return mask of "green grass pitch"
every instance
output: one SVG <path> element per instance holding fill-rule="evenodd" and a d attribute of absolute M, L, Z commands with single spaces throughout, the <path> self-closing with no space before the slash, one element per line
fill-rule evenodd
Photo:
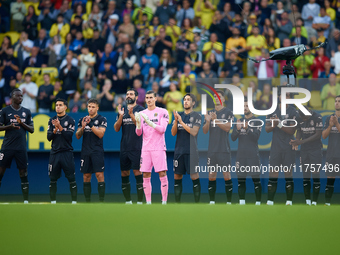
<path fill-rule="evenodd" d="M 312 207 L 300 204 L 291 206 L 277 205 L 272 206 L 247 204 L 243 206 L 219 204 L 213 205 L 203 204 L 177 204 L 127 205 L 120 203 L 89 204 L 81 203 L 74 205 L 69 203 L 47 204 L 10 204 L 0 204 L 0 231 L 1 243 L 0 254 L 6 255 L 11 254 L 46 254 L 50 255 L 59 254 L 170 254 L 298 254 L 338 254 L 338 234 L 340 227 L 338 204 L 327 207 L 323 205 Z"/>

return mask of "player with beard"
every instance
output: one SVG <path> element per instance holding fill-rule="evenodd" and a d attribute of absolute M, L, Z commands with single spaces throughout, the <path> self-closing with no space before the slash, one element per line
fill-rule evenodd
<path fill-rule="evenodd" d="M 278 106 L 275 111 L 266 118 L 271 120 L 266 123 L 265 129 L 267 133 L 273 132 L 272 142 L 271 146 L 269 162 L 270 167 L 273 167 L 273 171 L 269 171 L 268 196 L 267 205 L 274 205 L 274 198 L 277 188 L 277 184 L 279 173 L 279 171 L 274 171 L 274 168 L 279 169 L 284 168 L 288 170 L 284 172 L 286 183 L 285 187 L 286 189 L 286 199 L 287 197 L 286 205 L 292 205 L 292 201 L 294 190 L 294 185 L 292 169 L 295 165 L 295 151 L 292 145 L 290 145 L 291 140 L 294 139 L 294 134 L 296 130 L 296 122 L 294 120 L 298 117 L 298 113 L 296 109 L 289 105 L 286 106 L 286 115 L 281 115 L 281 94 L 278 98 L 279 102 Z M 287 99 L 292 98 L 289 92 L 286 96 Z M 282 125 L 282 121 L 284 121 L 285 126 Z"/>
<path fill-rule="evenodd" d="M 28 203 L 29 185 L 27 175 L 28 175 L 27 170 L 28 161 L 26 139 L 26 131 L 33 133 L 34 129 L 33 121 L 30 110 L 21 106 L 23 99 L 23 95 L 20 89 L 14 89 L 11 93 L 11 105 L 3 108 L 0 112 L 0 131 L 5 131 L 5 135 L 1 149 L 0 156 L 0 188 L 1 186 L 1 181 L 7 168 L 10 168 L 14 157 L 18 168 L 21 181 L 21 187 L 24 199 L 24 203 Z"/>
<path fill-rule="evenodd" d="M 174 176 L 175 182 L 174 189 L 176 202 L 179 203 L 181 198 L 182 190 L 182 179 L 184 174 L 189 174 L 193 182 L 193 189 L 195 202 L 198 203 L 200 199 L 200 193 L 201 189 L 199 177 L 199 173 L 195 172 L 195 166 L 199 166 L 199 155 L 197 145 L 197 136 L 202 120 L 201 115 L 193 111 L 193 108 L 196 103 L 196 97 L 192 94 L 186 94 L 183 99 L 183 102 L 185 111 L 178 113 L 174 111 L 174 120 L 171 132 L 174 137 L 177 133 L 177 136 L 174 154 Z"/>
<path fill-rule="evenodd" d="M 104 117 L 98 114 L 99 104 L 96 99 L 89 99 L 87 103 L 88 115 L 80 119 L 78 123 L 78 129 L 76 133 L 77 140 L 83 136 L 81 155 L 81 167 L 80 169 L 83 174 L 84 185 L 83 189 L 86 201 L 87 202 L 91 202 L 91 178 L 93 173 L 95 173 L 98 183 L 98 187 L 99 201 L 102 202 L 104 201 L 105 193 L 105 184 L 104 175 L 105 165 L 104 160 L 103 137 L 105 133 L 107 126 L 107 119 Z"/>
<path fill-rule="evenodd" d="M 126 94 L 126 99 L 127 107 L 123 109 L 121 105 L 118 106 L 118 113 L 116 121 L 114 128 L 116 132 L 119 132 L 122 127 L 122 137 L 120 147 L 120 163 L 122 183 L 122 191 L 126 200 L 126 204 L 132 204 L 131 195 L 131 187 L 129 179 L 130 171 L 132 169 L 135 176 L 136 181 L 137 195 L 137 204 L 142 204 L 143 196 L 143 177 L 140 171 L 140 163 L 142 144 L 142 136 L 138 136 L 135 131 L 136 126 L 136 122 L 134 114 L 143 110 L 143 107 L 136 104 L 138 97 L 138 92 L 134 89 L 129 89 Z"/>
<path fill-rule="evenodd" d="M 301 145 L 300 154 L 300 163 L 302 168 L 303 174 L 303 184 L 305 197 L 307 205 L 317 205 L 317 202 L 320 190 L 320 172 L 322 161 L 322 143 L 321 138 L 323 126 L 322 117 L 319 113 L 308 110 L 312 114 L 311 116 L 305 115 L 299 110 L 299 118 L 297 119 L 298 123 L 296 136 L 296 140 L 291 140 L 290 145 L 294 146 L 296 150 L 298 146 Z M 311 200 L 311 175 L 313 179 L 313 200 Z"/>
<path fill-rule="evenodd" d="M 332 196 L 334 191 L 334 187 L 335 177 L 339 176 L 340 160 L 340 94 L 335 99 L 335 113 L 327 117 L 322 134 L 323 139 L 329 137 L 328 141 L 328 145 L 326 157 L 326 163 L 325 167 L 326 169 L 327 183 L 325 191 L 325 204 L 329 206 L 331 201 Z"/>
<path fill-rule="evenodd" d="M 57 116 L 52 117 L 49 121 L 48 126 L 47 137 L 48 141 L 52 141 L 52 146 L 50 154 L 49 163 L 49 168 L 48 166 L 50 181 L 50 195 L 51 203 L 56 204 L 57 181 L 61 176 L 61 169 L 63 169 L 65 176 L 69 181 L 72 200 L 73 205 L 77 203 L 77 188 L 75 176 L 75 166 L 73 154 L 72 139 L 75 128 L 75 121 L 73 118 L 66 114 L 67 105 L 67 101 L 63 99 L 57 99 L 55 105 Z"/>
<path fill-rule="evenodd" d="M 156 107 L 156 93 L 149 91 L 146 93 L 145 100 L 148 108 L 140 112 L 135 112 L 136 126 L 136 134 L 140 137 L 143 133 L 143 141 L 141 157 L 141 171 L 143 174 L 143 184 L 144 192 L 147 204 L 151 204 L 151 195 L 152 191 L 151 180 L 151 175 L 152 167 L 159 175 L 161 184 L 162 204 L 167 204 L 168 190 L 167 163 L 165 137 L 165 133 L 169 120 L 168 110 L 162 108 Z"/>
<path fill-rule="evenodd" d="M 207 162 L 208 168 L 213 165 L 213 167 L 218 166 L 222 168 L 227 167 L 228 169 L 231 164 L 231 158 L 229 138 L 229 132 L 231 128 L 231 123 L 234 118 L 232 111 L 228 108 L 223 105 L 225 101 L 224 92 L 220 90 L 217 90 L 218 98 L 216 94 L 214 94 L 215 104 L 215 109 L 208 111 L 208 115 L 206 113 L 203 128 L 203 133 L 206 134 L 209 132 L 209 142 L 208 149 Z M 209 184 L 208 188 L 210 200 L 210 204 L 215 204 L 216 184 L 217 171 L 210 171 L 209 174 Z M 233 186 L 231 178 L 231 175 L 229 171 L 224 171 L 223 174 L 225 182 L 225 188 L 227 199 L 227 204 L 231 204 Z M 227 123 L 220 122 L 215 119 L 219 119 L 227 120 Z M 221 99 L 222 105 L 220 102 L 219 97 Z"/>
<path fill-rule="evenodd" d="M 251 113 L 248 107 L 248 103 L 246 100 L 244 103 L 244 117 L 238 120 L 237 119 L 237 124 L 235 129 L 234 127 L 231 135 L 231 139 L 235 142 L 238 138 L 238 147 L 236 159 L 236 166 L 238 179 L 238 183 L 239 205 L 245 205 L 246 182 L 246 178 L 248 174 L 251 176 L 253 181 L 256 199 L 256 205 L 260 205 L 261 201 L 262 187 L 260 177 L 260 159 L 258 145 L 258 140 L 260 136 L 262 128 L 260 121 L 256 121 L 257 118 Z"/>

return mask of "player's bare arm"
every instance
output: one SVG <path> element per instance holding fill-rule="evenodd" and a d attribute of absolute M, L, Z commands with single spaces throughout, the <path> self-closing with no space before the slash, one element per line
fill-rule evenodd
<path fill-rule="evenodd" d="M 280 120 L 276 117 L 271 117 L 270 119 L 271 121 L 266 123 L 265 130 L 268 133 L 272 132 L 278 124 Z"/>
<path fill-rule="evenodd" d="M 297 132 L 297 135 L 296 140 L 291 140 L 289 144 L 293 146 L 295 146 L 310 142 L 317 140 L 319 140 L 321 138 L 322 132 L 321 130 L 317 130 L 315 134 L 306 139 L 301 140 L 300 138 L 301 134 L 300 136 L 300 131 Z M 299 133 L 299 137 L 298 135 Z"/>
<path fill-rule="evenodd" d="M 102 127 L 96 128 L 98 127 L 92 126 L 91 129 L 94 134 L 101 139 L 101 137 L 102 139 L 105 133 L 106 129 L 107 128 Z"/>
<path fill-rule="evenodd" d="M 205 118 L 206 122 L 203 127 L 203 133 L 206 134 L 208 133 L 210 125 L 211 119 L 211 115 L 207 114 L 206 113 Z"/>
<path fill-rule="evenodd" d="M 195 126 L 191 128 L 186 124 L 183 121 L 180 115 L 177 112 L 178 117 L 178 121 L 183 127 L 187 132 L 194 136 L 196 136 L 198 134 L 199 130 L 199 126 Z"/>
<path fill-rule="evenodd" d="M 116 132 L 119 132 L 122 125 L 124 112 L 124 108 L 121 107 L 121 104 L 119 104 L 118 107 L 118 112 L 119 116 L 117 120 L 114 125 L 114 128 Z"/>
<path fill-rule="evenodd" d="M 213 122 L 214 120 L 214 124 L 218 126 L 221 129 L 226 132 L 229 132 L 231 128 L 231 123 L 227 122 L 229 123 L 225 123 L 218 121 L 216 121 L 217 117 L 216 113 L 214 112 L 212 112 L 211 114 L 211 118 Z"/>
<path fill-rule="evenodd" d="M 11 125 L 4 126 L 0 126 L 0 131 L 4 131 L 14 129 L 20 129 L 20 126 L 17 126 L 13 123 L 11 123 Z"/>
<path fill-rule="evenodd" d="M 136 121 L 135 116 L 133 112 L 133 108 L 132 106 L 129 110 L 129 115 L 131 118 L 134 124 L 136 125 Z"/>
<path fill-rule="evenodd" d="M 22 122 L 20 118 L 20 116 L 16 115 L 14 115 L 14 116 L 19 124 L 21 126 L 27 131 L 31 133 L 34 133 L 34 126 L 32 125 L 27 125 L 27 124 Z"/>
<path fill-rule="evenodd" d="M 82 136 L 84 132 L 85 127 L 89 122 L 88 116 L 87 116 L 83 118 L 82 123 L 82 127 L 77 129 L 76 135 L 77 139 L 80 139 Z"/>
<path fill-rule="evenodd" d="M 177 133 L 178 117 L 178 113 L 174 110 L 173 112 L 174 116 L 174 120 L 173 125 L 171 131 L 172 136 L 175 136 Z"/>

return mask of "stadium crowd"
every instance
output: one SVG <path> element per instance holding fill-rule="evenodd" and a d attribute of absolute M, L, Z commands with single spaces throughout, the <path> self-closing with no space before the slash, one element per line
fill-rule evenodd
<path fill-rule="evenodd" d="M 45 113 L 54 110 L 54 99 L 63 98 L 69 101 L 69 112 L 79 112 L 86 111 L 86 101 L 91 98 L 100 100 L 100 111 L 115 111 L 119 103 L 124 105 L 124 96 L 129 88 L 134 88 L 139 92 L 138 104 L 144 106 L 145 91 L 152 90 L 157 93 L 157 106 L 166 107 L 171 115 L 173 110 L 183 111 L 182 99 L 197 79 L 219 78 L 221 82 L 228 82 L 240 87 L 246 93 L 248 86 L 253 87 L 255 105 L 259 109 L 268 109 L 271 105 L 271 87 L 286 83 L 286 76 L 281 75 L 285 61 L 268 61 L 257 64 L 249 60 L 248 57 L 259 59 L 267 58 L 271 50 L 298 44 L 304 44 L 311 48 L 328 39 L 327 46 L 316 51 L 309 51 L 294 61 L 298 85 L 312 91 L 311 107 L 315 109 L 324 109 L 333 110 L 336 95 L 340 95 L 340 84 L 338 80 L 340 73 L 340 1 L 290 0 L 279 1 L 259 0 L 242 1 L 210 0 L 135 0 L 96 0 L 92 1 L 78 0 L 33 0 L 29 1 L 17 0 L 2 0 L 0 8 L 0 43 L 0 108 L 10 104 L 10 92 L 15 88 L 20 88 L 24 94 L 23 106 L 34 112 Z M 294 83 L 295 79 L 290 79 L 290 83 Z"/>

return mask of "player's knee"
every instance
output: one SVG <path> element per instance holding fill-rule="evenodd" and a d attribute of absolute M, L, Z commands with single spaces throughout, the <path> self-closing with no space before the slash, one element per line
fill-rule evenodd
<path fill-rule="evenodd" d="M 260 177 L 252 177 L 253 183 L 256 184 L 261 183 Z"/>
<path fill-rule="evenodd" d="M 98 172 L 96 173 L 96 177 L 98 181 L 99 182 L 104 182 L 104 172 Z"/>
<path fill-rule="evenodd" d="M 133 170 L 134 175 L 137 176 L 143 174 L 139 171 L 141 170 Z M 130 175 L 130 172 L 129 173 Z"/>
<path fill-rule="evenodd" d="M 183 175 L 178 174 L 174 174 L 174 179 L 177 180 L 181 180 L 183 177 Z"/>
<path fill-rule="evenodd" d="M 87 175 L 89 174 L 84 174 L 83 178 L 84 182 L 90 182 L 91 180 L 91 174 Z"/>
<path fill-rule="evenodd" d="M 286 177 L 285 179 L 286 183 L 292 183 L 293 182 L 293 178 L 289 177 Z"/>
<path fill-rule="evenodd" d="M 122 177 L 126 177 L 130 175 L 130 170 L 126 170 L 128 171 L 121 171 L 121 175 Z"/>
<path fill-rule="evenodd" d="M 147 172 L 144 172 L 143 174 L 143 178 L 150 178 L 151 177 L 151 173 Z"/>
<path fill-rule="evenodd" d="M 27 169 L 19 169 L 19 174 L 20 178 L 25 177 L 27 177 L 28 174 Z"/>
<path fill-rule="evenodd" d="M 197 173 L 193 173 L 195 174 L 191 174 L 190 176 L 192 180 L 196 180 L 199 179 L 199 174 Z"/>
<path fill-rule="evenodd" d="M 67 177 L 67 178 L 70 184 L 71 183 L 76 182 L 75 176 L 71 176 L 73 177 Z"/>
<path fill-rule="evenodd" d="M 166 171 L 163 171 L 159 172 L 159 177 L 165 177 L 166 175 Z"/>

